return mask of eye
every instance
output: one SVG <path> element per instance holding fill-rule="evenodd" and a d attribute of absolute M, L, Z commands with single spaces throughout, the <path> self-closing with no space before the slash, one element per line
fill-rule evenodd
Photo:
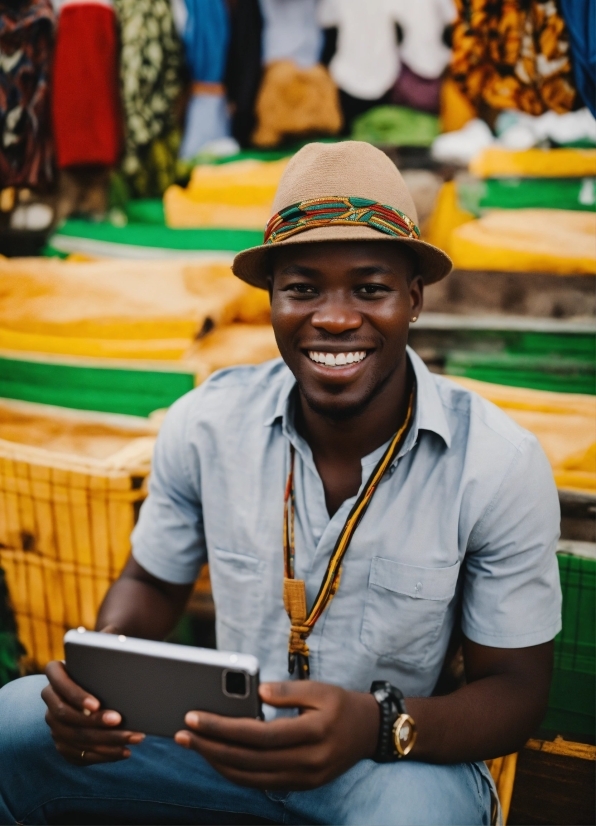
<path fill-rule="evenodd" d="M 373 296 L 382 294 L 390 291 L 388 287 L 384 285 L 378 284 L 363 284 L 355 289 L 356 294 L 362 296 Z"/>
<path fill-rule="evenodd" d="M 294 283 L 288 285 L 282 289 L 282 291 L 292 293 L 299 296 L 305 296 L 309 297 L 317 294 L 317 291 L 315 287 L 309 284 L 303 283 Z"/>

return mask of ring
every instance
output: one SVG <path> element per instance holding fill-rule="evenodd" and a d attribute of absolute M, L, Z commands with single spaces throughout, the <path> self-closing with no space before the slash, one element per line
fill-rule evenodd
<path fill-rule="evenodd" d="M 82 750 L 81 755 L 81 759 L 83 759 L 85 755 L 85 750 Z"/>

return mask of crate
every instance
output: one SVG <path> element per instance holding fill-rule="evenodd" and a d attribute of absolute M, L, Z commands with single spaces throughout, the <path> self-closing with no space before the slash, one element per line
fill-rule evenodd
<path fill-rule="evenodd" d="M 0 565 L 4 570 L 22 641 L 37 664 L 42 667 L 52 656 L 61 656 L 61 640 L 66 629 L 80 625 L 93 626 L 98 608 L 109 585 L 119 574 L 130 552 L 130 535 L 146 492 L 146 484 L 158 423 L 133 417 L 102 415 L 2 400 L 0 404 Z"/>
<path fill-rule="evenodd" d="M 583 736 L 594 737 L 596 723 L 596 558 L 587 558 L 560 552 L 558 557 L 563 595 L 563 628 L 555 640 L 554 668 L 547 714 L 541 727 L 545 730 L 573 736 L 577 739 Z"/>

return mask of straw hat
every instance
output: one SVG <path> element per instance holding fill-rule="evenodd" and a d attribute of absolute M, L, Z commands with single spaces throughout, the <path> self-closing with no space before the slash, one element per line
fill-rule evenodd
<path fill-rule="evenodd" d="M 273 214 L 267 226 L 263 244 L 243 251 L 235 257 L 232 269 L 239 278 L 257 287 L 266 288 L 269 273 L 267 256 L 272 247 L 326 241 L 385 241 L 407 245 L 415 254 L 418 262 L 417 273 L 422 276 L 425 284 L 430 284 L 443 278 L 451 272 L 452 262 L 443 251 L 419 239 L 416 208 L 401 174 L 385 154 L 368 143 L 356 141 L 346 141 L 334 144 L 311 143 L 303 147 L 290 161 L 280 181 L 272 208 Z"/>

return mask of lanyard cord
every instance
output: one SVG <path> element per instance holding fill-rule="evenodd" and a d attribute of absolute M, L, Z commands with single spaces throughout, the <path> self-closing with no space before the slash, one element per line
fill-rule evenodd
<path fill-rule="evenodd" d="M 402 445 L 411 421 L 416 390 L 412 389 L 405 420 L 376 466 L 352 508 L 336 542 L 320 587 L 311 609 L 307 612 L 304 580 L 295 580 L 294 575 L 295 545 L 294 527 L 295 519 L 294 471 L 295 448 L 290 445 L 290 467 L 284 495 L 283 547 L 284 551 L 284 603 L 291 622 L 288 671 L 293 674 L 297 661 L 299 666 L 299 678 L 309 678 L 309 651 L 306 640 L 318 619 L 333 598 L 339 586 L 342 562 L 354 533 L 365 513 L 380 481 Z"/>

